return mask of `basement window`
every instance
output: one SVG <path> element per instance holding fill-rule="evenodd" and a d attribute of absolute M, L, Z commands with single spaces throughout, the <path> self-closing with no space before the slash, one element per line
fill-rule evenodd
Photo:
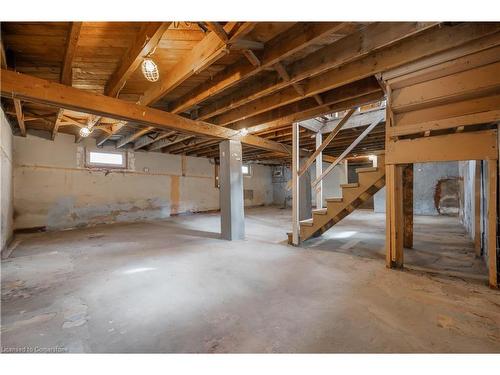
<path fill-rule="evenodd" d="M 88 167 L 103 168 L 126 168 L 126 158 L 124 152 L 100 151 L 92 151 L 88 150 L 86 154 L 86 164 Z"/>
<path fill-rule="evenodd" d="M 251 166 L 249 165 L 244 165 L 246 164 L 242 165 L 242 172 L 243 176 L 251 176 Z"/>

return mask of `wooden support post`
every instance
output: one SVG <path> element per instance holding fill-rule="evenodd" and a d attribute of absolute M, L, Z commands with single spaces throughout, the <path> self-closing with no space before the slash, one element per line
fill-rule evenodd
<path fill-rule="evenodd" d="M 404 237 L 403 244 L 405 248 L 413 248 L 413 164 L 409 164 L 403 167 L 403 205 L 404 227 Z"/>
<path fill-rule="evenodd" d="M 316 209 L 321 209 L 323 206 L 323 182 L 321 181 L 316 187 L 315 192 L 316 190 Z M 317 155 L 316 160 L 316 176 L 318 176 L 322 174 L 322 152 L 321 152 Z M 316 134 L 316 149 L 317 149 L 321 146 L 322 140 L 322 134 L 320 130 Z"/>
<path fill-rule="evenodd" d="M 298 173 L 299 167 L 299 159 L 300 155 L 299 150 L 299 123 L 293 123 L 292 126 L 293 130 L 292 139 L 292 203 L 292 244 L 298 247 L 299 243 L 299 202 L 299 177 Z"/>
<path fill-rule="evenodd" d="M 475 163 L 474 191 L 474 241 L 475 253 L 476 257 L 481 257 L 482 253 L 482 249 L 481 232 L 481 222 L 480 224 L 481 216 L 481 160 L 476 160 Z"/>
<path fill-rule="evenodd" d="M 386 266 L 389 268 L 403 268 L 403 211 L 402 180 L 402 165 L 391 165 L 387 164 L 386 167 Z"/>
<path fill-rule="evenodd" d="M 497 160 L 488 160 L 488 206 L 487 210 L 488 224 L 488 257 L 489 279 L 489 284 L 491 288 L 498 288 L 497 269 L 497 177 L 498 173 Z"/>

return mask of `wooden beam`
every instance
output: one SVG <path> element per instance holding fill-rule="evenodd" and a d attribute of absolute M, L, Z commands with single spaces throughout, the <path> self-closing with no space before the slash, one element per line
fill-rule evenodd
<path fill-rule="evenodd" d="M 243 54 L 254 67 L 257 67 L 261 66 L 261 62 L 259 59 L 252 50 L 246 49 L 247 50 L 243 50 Z"/>
<path fill-rule="evenodd" d="M 122 58 L 120 64 L 107 82 L 105 90 L 106 95 L 116 97 L 128 79 L 132 74 L 140 65 L 145 57 L 155 49 L 165 32 L 169 27 L 172 22 L 148 22 L 144 23 L 135 39 L 134 44 L 130 47 Z"/>
<path fill-rule="evenodd" d="M 143 135 L 155 129 L 154 127 L 148 127 L 150 126 L 143 128 L 135 132 L 121 140 L 117 143 L 116 148 L 120 148 L 130 142 L 134 142 L 135 140 L 139 138 Z"/>
<path fill-rule="evenodd" d="M 382 116 L 376 120 L 361 133 L 346 149 L 335 161 L 335 162 L 328 166 L 326 170 L 312 182 L 312 185 L 315 186 L 329 174 L 333 169 L 339 163 L 367 136 L 373 128 L 379 124 L 383 120 Z"/>
<path fill-rule="evenodd" d="M 386 164 L 401 164 L 421 162 L 456 161 L 484 159 L 498 159 L 497 136 L 497 130 L 486 130 L 484 131 L 468 132 L 418 138 L 413 139 L 389 140 L 386 144 Z"/>
<path fill-rule="evenodd" d="M 21 134 L 24 138 L 26 135 L 26 127 L 24 121 L 24 116 L 23 114 L 21 101 L 18 99 L 14 99 L 14 103 L 17 121 L 20 129 Z"/>
<path fill-rule="evenodd" d="M 300 232 L 300 225 L 299 221 L 300 213 L 300 206 L 299 179 L 298 172 L 300 164 L 300 151 L 299 128 L 299 123 L 292 123 L 293 135 L 292 158 L 292 245 L 298 246 L 300 242 L 299 234 Z"/>
<path fill-rule="evenodd" d="M 261 63 L 260 67 L 255 67 L 250 64 L 242 62 L 234 65 L 217 74 L 208 82 L 201 85 L 179 99 L 174 101 L 172 105 L 172 113 L 180 113 L 196 105 L 210 97 L 219 93 L 233 86 L 240 81 L 253 76 L 259 73 L 263 70 L 286 58 L 300 50 L 309 46 L 317 42 L 326 36 L 342 29 L 347 24 L 338 22 L 322 22 L 320 23 L 299 23 L 291 28 L 285 33 L 281 34 L 265 44 L 265 48 L 259 56 Z"/>
<path fill-rule="evenodd" d="M 483 66 L 431 80 L 398 89 L 393 91 L 394 99 L 392 105 L 394 113 L 406 112 L 417 109 L 450 102 L 472 97 L 478 96 L 482 93 L 495 91 L 498 92 L 500 87 L 500 60 L 499 62 Z"/>
<path fill-rule="evenodd" d="M 0 37 L 0 64 L 2 69 L 7 69 L 7 62 L 6 53 L 4 47 L 3 42 Z"/>
<path fill-rule="evenodd" d="M 154 137 L 149 134 L 144 135 L 134 142 L 133 149 L 136 150 L 140 149 L 153 143 L 159 140 L 166 138 L 175 134 L 176 132 L 174 131 L 170 131 L 172 132 L 159 133 L 155 136 Z"/>
<path fill-rule="evenodd" d="M 413 248 L 413 164 L 409 164 L 403 167 L 402 175 L 403 183 L 402 187 L 403 203 L 404 237 L 403 242 L 403 246 L 410 249 Z"/>
<path fill-rule="evenodd" d="M 69 31 L 68 32 L 66 47 L 65 55 L 61 72 L 61 76 L 60 79 L 63 84 L 72 86 L 72 67 L 77 45 L 79 40 L 82 22 L 71 22 Z"/>
<path fill-rule="evenodd" d="M 63 118 L 64 112 L 64 110 L 63 109 L 59 109 L 58 113 L 55 120 L 51 135 L 51 139 L 54 140 L 56 136 L 61 122 Z"/>
<path fill-rule="evenodd" d="M 402 169 L 401 165 L 386 165 L 386 251 L 386 266 L 389 268 L 403 268 L 404 263 L 403 236 L 403 222 Z"/>
<path fill-rule="evenodd" d="M 155 102 L 171 91 L 188 78 L 210 66 L 219 59 L 229 53 L 226 43 L 221 41 L 215 33 L 210 33 L 203 39 L 178 62 L 174 67 L 164 74 L 162 78 L 148 89 L 140 99 L 140 104 L 145 105 L 149 105 Z M 230 22 L 223 27 L 225 32 L 230 35 L 241 26 L 236 22 Z M 244 37 L 238 33 L 237 37 Z"/>
<path fill-rule="evenodd" d="M 425 34 L 424 30 L 435 24 L 409 23 L 382 23 L 368 26 L 364 30 L 354 33 L 331 44 L 293 63 L 287 68 L 290 79 L 278 81 L 275 76 L 270 75 L 267 79 L 260 78 L 233 94 L 222 98 L 215 103 L 205 106 L 200 111 L 200 119 L 207 119 L 249 103 L 257 99 L 276 93 L 272 99 L 276 100 L 277 92 L 293 84 L 303 80 L 309 79 L 305 86 L 304 92 L 289 98 L 289 101 L 298 100 L 304 96 L 310 96 L 370 76 L 387 68 L 397 65 L 397 61 L 385 58 L 382 62 L 377 61 L 378 55 L 371 56 L 379 49 L 386 47 L 419 32 Z M 423 52 L 412 53 L 413 43 L 409 42 L 407 50 L 399 52 L 398 57 L 402 64 L 407 61 L 418 59 Z M 327 71 L 345 64 L 359 60 L 361 57 L 365 57 L 362 64 L 363 70 L 357 65 L 344 73 L 343 68 L 334 74 Z M 447 47 L 440 45 L 440 50 Z M 438 48 L 433 45 L 434 51 Z M 321 86 L 323 90 L 317 87 Z"/>
<path fill-rule="evenodd" d="M 28 101 L 116 119 L 159 128 L 223 139 L 235 139 L 254 147 L 286 154 L 290 154 L 290 147 L 282 144 L 251 135 L 244 136 L 238 131 L 210 124 L 205 122 L 191 120 L 184 117 L 160 110 L 91 92 L 81 90 L 27 75 L 2 69 L 0 90 L 3 97 Z"/>
<path fill-rule="evenodd" d="M 306 171 L 309 167 L 322 152 L 331 142 L 351 116 L 352 116 L 356 109 L 350 109 L 342 119 L 328 136 L 306 161 L 303 163 L 298 173 L 300 178 Z"/>
<path fill-rule="evenodd" d="M 487 192 L 488 194 L 487 207 L 488 229 L 488 257 L 489 283 L 490 287 L 496 289 L 499 287 L 498 282 L 497 253 L 497 195 L 498 171 L 497 160 L 487 160 L 488 170 L 488 188 Z"/>
<path fill-rule="evenodd" d="M 477 258 L 481 257 L 482 253 L 481 228 L 481 166 L 482 160 L 476 160 L 475 163 L 474 188 L 474 240 L 475 254 Z"/>
<path fill-rule="evenodd" d="M 226 43 L 229 41 L 229 37 L 221 24 L 217 22 L 205 22 L 205 25 L 213 32 L 217 35 L 222 42 Z"/>

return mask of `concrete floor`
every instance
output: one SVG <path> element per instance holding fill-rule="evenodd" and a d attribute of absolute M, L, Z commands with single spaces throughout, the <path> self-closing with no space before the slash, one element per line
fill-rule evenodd
<path fill-rule="evenodd" d="M 473 250 L 456 218 L 438 217 L 416 217 L 415 249 L 405 251 L 408 269 L 404 271 L 387 270 L 384 264 L 384 215 L 362 210 L 354 213 L 323 236 L 311 241 L 302 248 L 287 247 L 285 240 L 291 212 L 274 208 L 247 209 L 247 237 L 246 241 L 228 242 L 218 239 L 219 217 L 216 213 L 181 216 L 158 222 L 110 225 L 55 233 L 25 234 L 9 259 L 2 261 L 2 286 L 1 337 L 3 351 L 16 347 L 40 347 L 75 352 L 500 352 L 500 293 L 486 287 L 486 267 L 473 256 Z"/>

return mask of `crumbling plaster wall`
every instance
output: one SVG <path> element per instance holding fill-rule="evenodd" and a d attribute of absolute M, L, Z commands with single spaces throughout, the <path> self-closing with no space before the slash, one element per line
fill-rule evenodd
<path fill-rule="evenodd" d="M 149 152 L 128 152 L 128 170 L 100 170 L 85 168 L 84 162 L 85 148 L 96 149 L 94 139 L 86 139 L 80 144 L 75 144 L 73 135 L 58 134 L 54 142 L 30 134 L 26 138 L 14 137 L 14 206 L 15 228 L 45 227 L 49 230 L 53 230 L 107 223 L 162 219 L 174 214 L 219 209 L 219 191 L 215 186 L 215 169 L 208 159 Z M 254 198 L 248 205 L 272 204 L 271 172 L 270 167 L 255 165 L 253 176 L 245 179 L 245 188 L 249 185 L 255 190 Z"/>
<path fill-rule="evenodd" d="M 2 109 L 0 109 L 0 192 L 1 211 L 0 216 L 0 250 L 3 250 L 8 243 L 12 236 L 13 230 L 13 194 L 12 182 L 13 178 L 12 163 L 12 132 L 9 124 Z"/>
<path fill-rule="evenodd" d="M 458 162 L 435 162 L 431 163 L 414 163 L 414 193 L 413 206 L 415 215 L 438 215 L 439 213 L 436 208 L 435 199 L 436 188 L 439 182 L 446 179 L 458 179 L 459 173 Z M 385 213 L 386 207 L 386 188 L 384 187 L 374 195 L 374 208 L 375 212 Z M 458 206 L 455 208 L 458 213 Z"/>

